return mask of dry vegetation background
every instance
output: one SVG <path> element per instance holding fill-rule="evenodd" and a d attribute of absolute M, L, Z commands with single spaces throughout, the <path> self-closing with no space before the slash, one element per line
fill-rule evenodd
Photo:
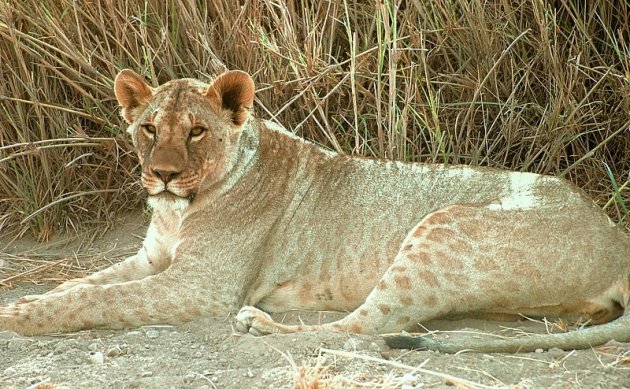
<path fill-rule="evenodd" d="M 518 0 L 357 1 L 353 0 L 261 1 L 55 0 L 0 0 L 0 234 L 20 235 L 29 232 L 40 240 L 60 231 L 110 225 L 115 214 L 138 206 L 143 194 L 137 182 L 138 167 L 116 107 L 112 89 L 113 78 L 120 69 L 129 67 L 143 74 L 155 85 L 176 77 L 194 77 L 207 80 L 226 66 L 252 73 L 259 92 L 255 110 L 260 118 L 274 118 L 300 135 L 332 149 L 359 155 L 415 161 L 474 164 L 564 176 L 585 189 L 616 221 L 630 226 L 630 21 L 627 0 Z"/>

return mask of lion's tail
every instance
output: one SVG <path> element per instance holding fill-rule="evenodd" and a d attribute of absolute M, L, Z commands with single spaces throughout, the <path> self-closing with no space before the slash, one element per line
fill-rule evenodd
<path fill-rule="evenodd" d="M 630 342 L 630 312 L 626 310 L 624 315 L 614 321 L 604 324 L 563 333 L 527 336 L 515 338 L 465 339 L 444 341 L 432 339 L 427 337 L 397 336 L 386 336 L 385 340 L 388 346 L 392 348 L 426 349 L 448 353 L 453 353 L 465 350 L 477 352 L 502 352 L 507 353 L 532 352 L 539 349 L 545 350 L 556 348 L 566 350 L 583 349 L 601 345 L 611 340 L 622 342 Z"/>

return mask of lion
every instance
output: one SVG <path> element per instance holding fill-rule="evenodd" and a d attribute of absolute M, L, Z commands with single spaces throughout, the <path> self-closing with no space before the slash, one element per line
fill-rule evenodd
<path fill-rule="evenodd" d="M 178 324 L 200 316 L 223 316 L 236 313 L 237 330 L 258 335 L 323 330 L 370 334 L 398 333 L 435 318 L 473 314 L 484 317 L 525 315 L 533 317 L 558 316 L 602 325 L 560 334 L 494 341 L 467 339 L 457 345 L 424 338 L 390 337 L 387 342 L 396 347 L 425 347 L 450 352 L 461 350 L 513 352 L 552 348 L 575 349 L 598 345 L 609 340 L 630 341 L 630 238 L 575 186 L 558 177 L 477 167 L 380 161 L 334 153 L 300 138 L 276 123 L 257 119 L 250 113 L 256 95 L 253 79 L 243 71 L 227 71 L 208 84 L 194 79 L 174 79 L 154 89 L 132 70 L 122 70 L 115 78 L 114 91 L 141 165 L 141 182 L 153 213 L 143 245 L 134 256 L 87 277 L 67 281 L 43 295 L 26 296 L 0 310 L 0 329 L 30 335 L 98 328 L 119 329 L 159 323 Z M 274 322 L 268 314 L 295 309 L 348 311 L 343 319 L 320 325 L 287 325 Z"/>

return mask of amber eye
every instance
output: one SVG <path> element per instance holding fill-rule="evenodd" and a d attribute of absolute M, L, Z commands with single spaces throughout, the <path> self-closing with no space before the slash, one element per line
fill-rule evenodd
<path fill-rule="evenodd" d="M 190 132 L 190 137 L 197 137 L 205 133 L 206 129 L 204 127 L 196 126 L 197 127 L 193 127 Z"/>
<path fill-rule="evenodd" d="M 154 125 L 150 124 L 143 124 L 141 127 L 146 134 L 151 137 L 155 135 L 156 131 L 156 129 Z"/>

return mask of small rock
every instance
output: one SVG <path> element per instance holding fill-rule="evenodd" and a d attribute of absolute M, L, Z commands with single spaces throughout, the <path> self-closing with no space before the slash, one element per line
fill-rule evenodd
<path fill-rule="evenodd" d="M 88 350 L 93 352 L 97 351 L 99 346 L 98 345 L 97 343 L 90 343 L 88 346 Z"/>
<path fill-rule="evenodd" d="M 3 375 L 5 377 L 10 377 L 17 374 L 17 370 L 16 369 L 12 367 L 9 367 L 4 370 Z"/>
<path fill-rule="evenodd" d="M 159 331 L 152 329 L 148 329 L 150 330 L 146 330 L 145 333 L 146 337 L 150 338 L 151 339 L 158 338 L 160 335 Z"/>
<path fill-rule="evenodd" d="M 78 345 L 77 341 L 74 339 L 67 339 L 59 342 L 55 345 L 53 349 L 53 353 L 58 354 L 62 354 L 75 349 L 79 348 Z M 49 347 L 45 347 L 46 350 Z M 95 350 L 90 350 L 93 351 L 97 351 Z"/>
<path fill-rule="evenodd" d="M 136 338 L 141 335 L 141 332 L 139 331 L 130 331 L 125 334 L 125 337 Z"/>
<path fill-rule="evenodd" d="M 408 373 L 404 375 L 398 380 L 398 384 L 401 385 L 401 388 L 409 389 L 414 387 L 418 379 L 413 374 Z"/>
<path fill-rule="evenodd" d="M 548 350 L 549 355 L 553 356 L 554 357 L 562 357 L 566 354 L 564 350 L 563 350 L 559 348 L 555 347 Z"/>
<path fill-rule="evenodd" d="M 91 352 L 89 358 L 90 362 L 97 365 L 105 363 L 104 362 L 104 357 L 103 353 L 99 352 Z"/>
<path fill-rule="evenodd" d="M 115 345 L 117 346 L 111 348 L 106 351 L 106 356 L 112 358 L 112 357 L 116 357 L 125 354 L 127 354 L 128 349 L 124 346 L 122 347 L 118 345 Z"/>
<path fill-rule="evenodd" d="M 194 382 L 196 378 L 197 378 L 195 374 L 191 373 L 187 375 L 183 378 L 184 383 L 188 384 Z"/>
<path fill-rule="evenodd" d="M 544 351 L 543 349 L 539 348 L 535 350 L 535 353 L 543 353 Z"/>
<path fill-rule="evenodd" d="M 342 348 L 346 351 L 356 351 L 357 347 L 359 346 L 361 342 L 358 339 L 350 337 L 344 344 Z"/>
<path fill-rule="evenodd" d="M 145 371 L 140 373 L 140 376 L 144 378 L 145 377 L 149 377 L 153 376 L 153 373 L 150 371 Z"/>
<path fill-rule="evenodd" d="M 371 342 L 368 347 L 369 351 L 376 352 L 380 352 L 381 350 L 380 346 L 375 342 Z"/>
<path fill-rule="evenodd" d="M 18 351 L 23 349 L 28 346 L 31 342 L 30 340 L 22 338 L 16 338 L 9 341 L 7 346 L 8 350 L 13 351 Z"/>
<path fill-rule="evenodd" d="M 16 333 L 12 331 L 0 331 L 0 340 L 13 340 L 17 338 L 22 338 L 21 336 Z"/>

